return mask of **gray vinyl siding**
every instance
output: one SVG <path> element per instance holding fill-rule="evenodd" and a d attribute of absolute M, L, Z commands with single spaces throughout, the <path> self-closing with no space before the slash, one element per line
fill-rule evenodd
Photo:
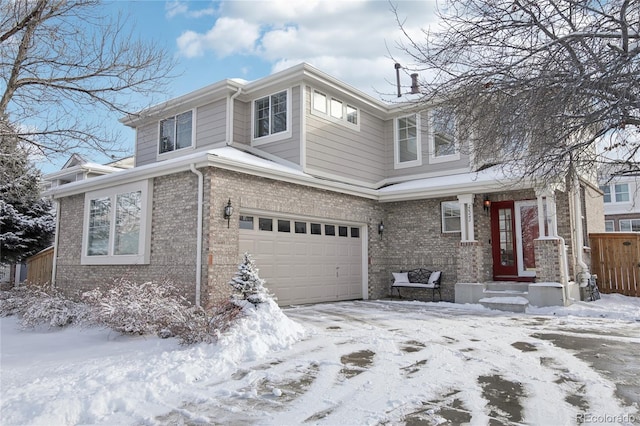
<path fill-rule="evenodd" d="M 224 142 L 226 138 L 226 99 L 222 99 L 210 104 L 196 108 L 196 139 L 195 144 L 196 148 L 201 148 L 218 143 Z"/>
<path fill-rule="evenodd" d="M 360 121 L 359 131 L 349 127 L 310 113 L 310 95 L 307 99 L 306 136 L 306 166 L 312 170 L 331 174 L 349 179 L 371 183 L 378 182 L 384 178 L 385 158 L 384 131 L 384 122 L 361 109 L 359 117 Z"/>
<path fill-rule="evenodd" d="M 250 145 L 251 141 L 251 103 L 234 100 L 234 111 L 233 134 L 233 142 Z"/>
<path fill-rule="evenodd" d="M 300 164 L 300 128 L 301 124 L 300 107 L 300 86 L 296 86 L 291 89 L 291 123 L 286 123 L 290 126 L 292 133 L 290 138 L 263 144 L 257 146 L 260 150 L 279 157 L 296 164 Z M 251 132 L 251 122 L 249 122 L 247 127 Z M 251 104 L 248 109 L 251 110 Z"/>
<path fill-rule="evenodd" d="M 467 153 L 460 153 L 460 158 L 456 160 L 430 164 L 429 125 L 428 114 L 424 111 L 421 115 L 421 154 L 422 164 L 418 166 L 394 169 L 394 155 L 395 133 L 394 120 L 392 119 L 385 122 L 385 129 L 384 133 L 387 141 L 387 157 L 386 161 L 387 177 L 391 178 L 398 177 L 429 173 L 441 173 L 445 174 L 451 170 L 469 168 L 469 157 Z"/>
<path fill-rule="evenodd" d="M 137 128 L 136 136 L 137 140 L 136 142 L 135 165 L 137 167 L 156 162 L 157 151 L 158 147 L 158 134 L 159 126 L 158 122 L 152 122 L 152 123 L 141 126 Z"/>

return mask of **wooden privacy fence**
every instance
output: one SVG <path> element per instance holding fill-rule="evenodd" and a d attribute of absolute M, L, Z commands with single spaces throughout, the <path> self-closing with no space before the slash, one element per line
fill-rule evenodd
<path fill-rule="evenodd" d="M 33 283 L 42 284 L 51 282 L 53 264 L 54 248 L 50 247 L 27 259 L 27 283 Z"/>
<path fill-rule="evenodd" d="M 590 234 L 592 273 L 597 275 L 597 283 L 601 293 L 618 293 L 630 296 L 640 297 L 640 233 L 636 232 L 628 233 L 602 233 Z"/>

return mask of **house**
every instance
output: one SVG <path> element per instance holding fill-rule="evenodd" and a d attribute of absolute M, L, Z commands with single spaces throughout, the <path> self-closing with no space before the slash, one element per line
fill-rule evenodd
<path fill-rule="evenodd" d="M 456 140 L 452 122 L 435 107 L 429 109 L 409 103 L 389 104 L 373 98 L 305 63 L 252 82 L 227 79 L 121 119 L 136 131 L 134 168 L 53 187 L 48 193 L 59 204 L 53 282 L 66 293 L 73 296 L 122 276 L 138 281 L 169 280 L 181 287 L 192 302 L 205 306 L 228 297 L 231 280 L 243 252 L 251 252 L 268 286 L 282 305 L 389 297 L 392 272 L 424 266 L 442 270 L 443 300 L 477 303 L 481 299 L 518 295 L 534 305 L 566 305 L 580 297 L 574 279 L 579 272 L 588 271 L 588 232 L 603 231 L 602 195 L 596 183 L 588 179 L 539 188 L 524 178 L 511 179 L 498 167 L 483 167 L 464 152 L 465 141 Z M 428 299 L 432 293 L 415 291 L 407 296 Z"/>
<path fill-rule="evenodd" d="M 640 232 L 640 184 L 638 176 L 615 176 L 605 175 L 600 177 L 600 188 L 603 193 L 605 221 L 605 232 Z"/>

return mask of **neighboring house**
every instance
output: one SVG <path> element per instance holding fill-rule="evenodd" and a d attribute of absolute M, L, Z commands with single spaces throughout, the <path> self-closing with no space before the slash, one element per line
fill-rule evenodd
<path fill-rule="evenodd" d="M 611 178 L 610 176 L 605 176 L 600 178 L 601 183 L 600 188 L 603 192 L 605 220 L 605 232 L 640 232 L 640 185 L 638 176 L 619 176 Z"/>
<path fill-rule="evenodd" d="M 580 297 L 574 279 L 579 271 L 588 269 L 587 233 L 604 231 L 602 197 L 596 182 L 581 181 L 577 185 L 537 188 L 523 179 L 510 179 L 498 168 L 472 162 L 453 132 L 451 116 L 444 119 L 437 108 L 416 110 L 416 105 L 383 103 L 304 63 L 253 82 L 224 80 L 121 120 L 136 131 L 135 168 L 54 187 L 48 192 L 59 205 L 54 281 L 66 293 L 73 296 L 122 276 L 141 282 L 169 280 L 181 287 L 192 302 L 205 306 L 226 298 L 242 252 L 252 253 L 262 276 L 282 304 L 380 298 L 389 296 L 392 272 L 423 266 L 442 270 L 443 300 L 477 303 L 481 298 L 520 295 L 536 305 L 565 305 Z M 432 292 L 416 291 L 407 296 L 428 299 Z"/>
<path fill-rule="evenodd" d="M 59 171 L 48 174 L 44 177 L 44 189 L 47 190 L 66 184 L 123 170 L 133 167 L 134 163 L 134 157 L 129 157 L 109 163 L 105 165 L 98 164 L 86 161 L 83 157 L 77 154 L 73 154 L 67 161 Z"/>

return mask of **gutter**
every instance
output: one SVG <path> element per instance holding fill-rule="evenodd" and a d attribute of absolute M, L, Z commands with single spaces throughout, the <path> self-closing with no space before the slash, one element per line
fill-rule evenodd
<path fill-rule="evenodd" d="M 236 93 L 227 98 L 227 115 L 226 120 L 227 118 L 226 129 L 226 143 L 228 146 L 232 146 L 234 135 L 233 130 L 234 108 L 234 101 L 236 97 L 240 95 L 243 89 L 242 87 L 238 87 Z"/>
<path fill-rule="evenodd" d="M 201 307 L 201 292 L 202 270 L 202 253 L 203 227 L 202 223 L 203 217 L 203 191 L 204 175 L 198 170 L 197 170 L 193 162 L 190 166 L 191 171 L 198 176 L 198 201 L 197 224 L 197 233 L 196 256 L 196 279 L 195 300 L 196 306 Z"/>
<path fill-rule="evenodd" d="M 580 197 L 580 186 L 577 173 L 574 167 L 571 174 L 573 182 L 573 190 L 574 224 L 575 240 L 574 255 L 576 263 L 580 270 L 577 274 L 580 278 L 579 284 L 582 288 L 586 286 L 590 277 L 589 268 L 582 258 L 582 254 L 584 245 L 583 237 L 582 216 L 582 209 Z"/>
<path fill-rule="evenodd" d="M 61 203 L 54 200 L 56 207 L 56 220 L 55 224 L 54 245 L 54 250 L 52 264 L 51 280 L 51 284 L 52 288 L 56 287 L 57 258 L 59 242 L 59 233 L 60 217 L 60 213 Z"/>

